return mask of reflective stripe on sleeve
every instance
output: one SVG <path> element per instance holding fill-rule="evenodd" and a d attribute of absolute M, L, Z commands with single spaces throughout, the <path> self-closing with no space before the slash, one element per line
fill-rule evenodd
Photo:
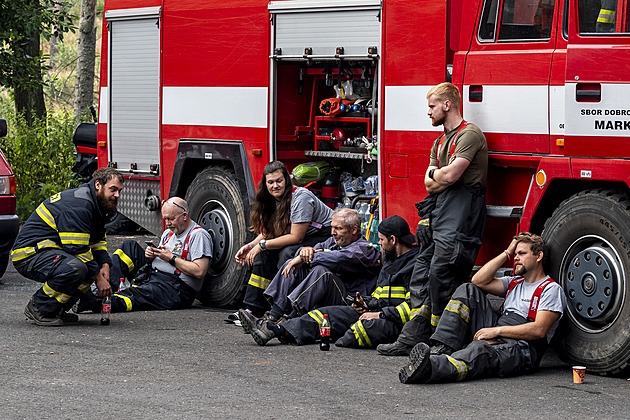
<path fill-rule="evenodd" d="M 107 242 L 105 241 L 100 241 L 100 242 L 93 244 L 90 245 L 93 251 L 103 251 L 107 252 Z"/>
<path fill-rule="evenodd" d="M 372 294 L 373 297 L 378 299 L 385 298 L 401 299 L 405 299 L 407 292 L 406 288 L 404 286 L 400 286 L 392 287 L 386 286 L 384 287 L 378 287 Z"/>
<path fill-rule="evenodd" d="M 412 310 L 407 302 L 403 302 L 403 303 L 397 306 L 396 309 L 397 310 L 401 320 L 403 324 L 404 324 L 412 318 L 413 311 Z"/>
<path fill-rule="evenodd" d="M 94 260 L 93 255 L 91 250 L 87 251 L 87 252 L 75 255 L 75 256 L 83 262 L 86 263 Z"/>
<path fill-rule="evenodd" d="M 44 205 L 43 202 L 36 210 L 36 212 L 44 222 L 57 232 L 57 230 L 56 223 L 53 216 L 51 214 L 48 210 Z"/>
<path fill-rule="evenodd" d="M 88 247 L 89 243 L 90 233 L 69 232 L 59 232 L 59 235 L 62 245 L 84 245 Z"/>

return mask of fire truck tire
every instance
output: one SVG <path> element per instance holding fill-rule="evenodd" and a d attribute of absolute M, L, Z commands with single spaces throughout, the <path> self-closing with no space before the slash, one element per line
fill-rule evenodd
<path fill-rule="evenodd" d="M 630 365 L 630 286 L 626 277 L 630 272 L 630 198 L 625 194 L 610 190 L 599 189 L 583 191 L 572 196 L 563 202 L 546 222 L 542 235 L 549 247 L 549 275 L 562 285 L 567 295 L 567 310 L 554 339 L 554 346 L 563 360 L 572 364 L 585 365 L 591 372 L 601 374 L 619 374 Z"/>
<path fill-rule="evenodd" d="M 185 198 L 188 203 L 191 218 L 204 228 L 209 231 L 213 239 L 213 257 L 202 288 L 198 295 L 198 299 L 205 305 L 224 307 L 232 306 L 241 302 L 248 277 L 248 268 L 237 263 L 234 258 L 240 244 L 246 243 L 247 229 L 244 204 L 236 177 L 231 171 L 221 167 L 209 167 L 198 174 L 188 188 Z"/>

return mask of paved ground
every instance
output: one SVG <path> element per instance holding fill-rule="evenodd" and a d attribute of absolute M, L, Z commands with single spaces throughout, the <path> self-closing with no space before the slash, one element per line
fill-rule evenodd
<path fill-rule="evenodd" d="M 375 351 L 333 348 L 322 353 L 316 345 L 297 347 L 274 343 L 261 348 L 238 327 L 223 322 L 229 311 L 197 306 L 189 310 L 113 314 L 111 326 L 100 327 L 98 314 L 84 314 L 77 325 L 55 328 L 38 327 L 25 322 L 23 307 L 39 285 L 22 277 L 10 266 L 0 285 L 0 373 L 0 419 L 128 418 L 133 419 L 201 419 L 368 418 L 400 419 L 423 418 L 529 418 L 564 419 L 568 418 L 625 419 L 630 417 L 630 383 L 624 378 L 606 378 L 587 374 L 586 383 L 579 385 L 572 384 L 571 371 L 552 352 L 547 355 L 538 373 L 523 378 L 495 379 L 455 384 L 405 386 L 398 382 L 397 373 L 405 358 L 379 356 Z"/>

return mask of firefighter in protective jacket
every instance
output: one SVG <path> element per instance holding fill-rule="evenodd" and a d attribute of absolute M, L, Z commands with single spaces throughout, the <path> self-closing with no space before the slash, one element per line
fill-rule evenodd
<path fill-rule="evenodd" d="M 414 236 L 410 233 L 408 223 L 399 216 L 392 216 L 383 220 L 379 227 L 379 243 L 385 253 L 385 261 L 378 278 L 376 290 L 368 297 L 362 298 L 358 292 L 355 301 L 350 305 L 329 306 L 315 309 L 298 318 L 293 318 L 276 325 L 272 322 L 257 321 L 253 316 L 243 313 L 245 323 L 242 324 L 245 330 L 251 334 L 259 345 L 263 345 L 272 338 L 277 337 L 284 342 L 294 342 L 300 345 L 315 342 L 319 336 L 319 330 L 325 313 L 330 319 L 332 337 L 339 338 L 335 345 L 343 347 L 373 347 L 380 343 L 387 342 L 397 337 L 404 323 L 412 317 L 412 311 L 408 302 L 408 285 L 419 248 L 413 246 Z"/>
<path fill-rule="evenodd" d="M 100 296 L 112 295 L 109 283 L 109 271 L 112 261 L 107 251 L 105 224 L 115 216 L 120 191 L 123 187 L 124 178 L 120 173 L 112 168 L 102 168 L 95 172 L 91 181 L 75 189 L 70 189 L 54 195 L 40 204 L 26 222 L 17 237 L 11 255 L 14 267 L 23 276 L 44 284 L 32 297 L 25 309 L 25 314 L 28 319 L 38 325 L 51 326 L 60 326 L 67 322 L 77 322 L 78 316 L 66 313 L 95 280 Z"/>

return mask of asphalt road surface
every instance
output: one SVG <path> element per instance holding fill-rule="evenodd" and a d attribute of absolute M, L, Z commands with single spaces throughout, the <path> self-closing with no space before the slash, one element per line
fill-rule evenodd
<path fill-rule="evenodd" d="M 79 324 L 57 328 L 39 327 L 26 322 L 22 311 L 30 296 L 40 285 L 22 277 L 10 266 L 0 285 L 0 326 L 2 337 L 0 345 L 0 419 L 72 419 L 83 418 L 106 419 L 290 419 L 357 418 L 405 419 L 420 418 L 451 419 L 487 418 L 604 419 L 630 419 L 630 381 L 586 374 L 585 384 L 573 385 L 570 367 L 563 364 L 553 352 L 548 353 L 537 373 L 520 378 L 492 379 L 453 384 L 401 385 L 396 374 L 407 358 L 379 356 L 374 350 L 343 349 L 332 346 L 330 351 L 322 353 L 317 345 L 297 346 L 280 345 L 276 340 L 261 348 L 239 327 L 223 322 L 231 311 L 197 306 L 187 310 L 113 314 L 110 326 L 100 326 L 99 314 L 81 314 Z"/>

